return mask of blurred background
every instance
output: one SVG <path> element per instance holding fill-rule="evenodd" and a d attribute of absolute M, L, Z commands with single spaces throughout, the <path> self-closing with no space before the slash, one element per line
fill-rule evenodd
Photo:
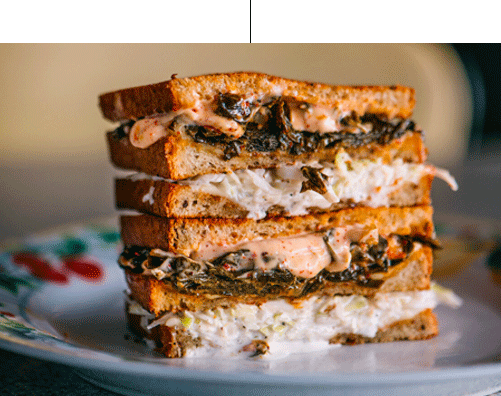
<path fill-rule="evenodd" d="M 417 94 L 417 103 L 413 117 L 425 130 L 430 162 L 451 169 L 461 183 L 470 178 L 480 186 L 491 185 L 495 188 L 501 166 L 498 162 L 501 116 L 497 76 L 501 64 L 500 45 L 379 44 L 375 45 L 355 44 L 150 44 L 0 44 L 0 240 L 67 223 L 114 214 L 112 188 L 115 171 L 109 163 L 104 135 L 115 126 L 103 119 L 97 106 L 98 94 L 123 88 L 168 80 L 174 72 L 180 77 L 217 72 L 258 71 L 286 77 L 335 84 L 382 85 L 400 84 L 415 87 Z M 468 187 L 452 194 L 444 183 L 436 182 L 434 200 L 438 210 L 501 218 L 496 197 L 482 195 L 472 182 L 466 181 Z"/>

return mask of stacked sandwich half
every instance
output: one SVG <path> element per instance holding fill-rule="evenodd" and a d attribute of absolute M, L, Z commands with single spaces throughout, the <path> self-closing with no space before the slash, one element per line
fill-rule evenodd
<path fill-rule="evenodd" d="M 415 101 L 413 89 L 403 87 L 344 87 L 296 81 L 255 73 L 242 72 L 185 78 L 101 95 L 99 104 L 105 117 L 121 125 L 107 135 L 112 163 L 119 168 L 136 172 L 116 181 L 116 207 L 142 213 L 120 217 L 124 250 L 119 258 L 128 282 L 127 312 L 130 326 L 142 336 L 154 340 L 159 350 L 169 357 L 212 355 L 260 355 L 323 348 L 327 345 L 426 339 L 438 334 L 434 313 L 435 299 L 430 287 L 434 241 L 430 188 L 435 174 L 455 186 L 448 173 L 425 163 L 426 153 L 420 128 L 410 119 Z"/>

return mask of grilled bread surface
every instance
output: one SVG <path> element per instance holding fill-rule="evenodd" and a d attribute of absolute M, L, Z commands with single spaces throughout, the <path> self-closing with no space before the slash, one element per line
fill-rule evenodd
<path fill-rule="evenodd" d="M 392 234 L 418 236 L 425 238 L 431 238 L 434 232 L 431 206 L 399 207 L 382 208 L 351 208 L 329 213 L 314 215 L 291 217 L 273 217 L 260 220 L 246 219 L 200 218 L 175 219 L 148 215 L 128 216 L 121 216 L 121 228 L 122 240 L 126 246 L 140 246 L 152 248 L 159 248 L 169 252 L 190 256 L 202 246 L 210 244 L 229 246 L 252 240 L 292 236 L 307 233 L 325 231 L 331 228 L 358 224 L 373 228 L 377 228 L 380 235 L 388 235 Z"/>
<path fill-rule="evenodd" d="M 199 100 L 210 100 L 219 94 L 229 93 L 246 97 L 250 93 L 257 95 L 292 97 L 300 101 L 343 109 L 343 111 L 353 111 L 360 115 L 368 112 L 387 115 L 389 119 L 395 117 L 407 118 L 411 115 L 415 104 L 415 94 L 414 89 L 401 86 L 338 86 L 294 80 L 252 72 L 234 72 L 236 73 L 215 74 L 184 78 L 174 78 L 167 81 L 154 84 L 130 88 L 104 94 L 99 97 L 99 103 L 103 116 L 111 121 L 133 120 L 148 116 L 186 109 L 192 107 Z"/>
<path fill-rule="evenodd" d="M 245 218 L 249 211 L 237 202 L 225 197 L 198 191 L 190 186 L 173 183 L 165 180 L 153 180 L 149 179 L 135 180 L 129 178 L 115 179 L 115 189 L 116 205 L 118 209 L 130 209 L 163 217 L 182 218 L 212 217 L 225 218 Z M 404 182 L 400 188 L 389 195 L 389 206 L 399 207 L 421 205 L 427 205 L 431 203 L 430 194 L 433 177 L 429 175 L 424 175 L 418 184 Z M 329 208 L 323 209 L 313 207 L 308 208 L 310 213 L 323 213 L 358 206 L 367 206 L 363 203 L 356 203 L 349 201 L 340 201 Z M 284 211 L 284 208 L 273 206 L 267 210 L 268 217 L 281 215 L 290 217 L 290 213 Z"/>

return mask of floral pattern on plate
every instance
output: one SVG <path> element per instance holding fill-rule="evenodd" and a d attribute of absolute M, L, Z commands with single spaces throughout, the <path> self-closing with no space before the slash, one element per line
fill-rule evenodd
<path fill-rule="evenodd" d="M 118 267 L 116 263 L 116 258 L 121 247 L 120 238 L 114 220 L 108 219 L 82 225 L 68 226 L 61 230 L 51 231 L 28 237 L 16 245 L 6 246 L 0 254 L 0 338 L 10 341 L 16 340 L 33 343 L 39 343 L 61 347 L 77 348 L 66 341 L 64 335 L 54 330 L 50 323 L 36 318 L 37 310 L 44 312 L 45 316 L 71 302 L 71 297 L 84 293 L 98 296 L 108 289 L 110 283 L 116 285 Z"/>
<path fill-rule="evenodd" d="M 501 337 L 493 337 L 488 345 L 482 341 L 496 333 L 501 324 L 501 315 L 483 302 L 501 301 L 500 288 L 492 289 L 485 261 L 479 261 L 477 253 L 484 254 L 495 238 L 491 228 L 458 226 L 447 220 L 439 222 L 438 233 L 447 238 L 441 263 L 439 258 L 437 266 L 449 280 L 446 286 L 464 292 L 473 286 L 473 292 L 484 292 L 475 300 L 465 298 L 465 305 L 459 310 L 443 309 L 438 312 L 442 332 L 437 338 L 421 343 L 396 343 L 392 345 L 366 345 L 350 348 L 338 348 L 328 353 L 292 356 L 288 359 L 269 362 L 245 361 L 237 365 L 232 361 L 168 359 L 160 357 L 130 336 L 125 323 L 123 291 L 126 287 L 123 272 L 116 263 L 121 247 L 115 218 L 98 222 L 85 223 L 27 237 L 18 244 L 4 247 L 0 257 L 0 347 L 82 368 L 95 369 L 106 373 L 107 385 L 113 378 L 111 372 L 122 371 L 136 376 L 137 388 L 142 389 L 155 382 L 164 394 L 169 385 L 176 386 L 176 380 L 188 376 L 199 380 L 204 376 L 220 386 L 222 380 L 232 383 L 246 376 L 262 384 L 281 384 L 283 372 L 304 384 L 317 383 L 318 376 L 331 387 L 350 380 L 350 384 L 357 384 L 362 380 L 367 382 L 394 381 L 402 377 L 398 372 L 419 373 L 419 378 L 438 379 L 449 373 L 451 378 L 462 370 L 479 369 L 474 373 L 501 372 L 501 366 L 491 357 L 501 353 Z M 464 251 L 472 255 L 460 254 L 462 272 L 457 271 L 456 253 Z M 130 376 L 125 379 L 117 374 L 115 383 L 131 385 Z M 472 285 L 472 272 L 483 287 Z M 395 356 L 414 356 L 414 359 L 395 360 Z M 488 366 L 478 366 L 478 359 L 484 359 Z M 102 376 L 98 373 L 92 377 L 97 384 Z M 482 325 L 471 326 L 474 321 Z"/>

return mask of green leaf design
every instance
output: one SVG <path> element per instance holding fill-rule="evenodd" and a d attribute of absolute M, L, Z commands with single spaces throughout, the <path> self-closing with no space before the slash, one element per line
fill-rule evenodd
<path fill-rule="evenodd" d="M 51 344 L 55 344 L 74 349 L 74 346 L 50 334 L 30 326 L 28 326 L 21 322 L 16 318 L 10 318 L 0 313 L 0 333 L 23 339 L 38 341 Z"/>
<path fill-rule="evenodd" d="M 54 250 L 55 254 L 61 257 L 76 255 L 80 255 L 84 254 L 87 250 L 87 245 L 82 239 L 70 237 L 67 237 L 60 243 L 56 246 Z"/>
<path fill-rule="evenodd" d="M 117 243 L 120 239 L 120 233 L 116 231 L 107 231 L 105 232 L 101 232 L 99 233 L 99 237 L 105 241 L 105 242 L 110 244 Z"/>
<path fill-rule="evenodd" d="M 5 317 L 4 315 L 0 315 L 0 332 L 13 336 L 26 339 L 31 339 L 40 338 L 39 331 L 33 328 L 27 326 L 21 323 L 14 319 Z M 42 333 L 42 337 L 44 336 Z"/>
<path fill-rule="evenodd" d="M 19 291 L 19 286 L 24 286 L 32 288 L 35 288 L 35 285 L 33 283 L 26 279 L 13 276 L 4 273 L 0 273 L 0 288 L 5 289 L 13 294 L 17 295 Z"/>
<path fill-rule="evenodd" d="M 8 250 L 5 252 L 11 255 L 13 255 L 21 251 L 31 253 L 35 255 L 39 255 L 43 253 L 41 247 L 37 246 L 20 245 L 15 248 L 17 249 Z"/>

